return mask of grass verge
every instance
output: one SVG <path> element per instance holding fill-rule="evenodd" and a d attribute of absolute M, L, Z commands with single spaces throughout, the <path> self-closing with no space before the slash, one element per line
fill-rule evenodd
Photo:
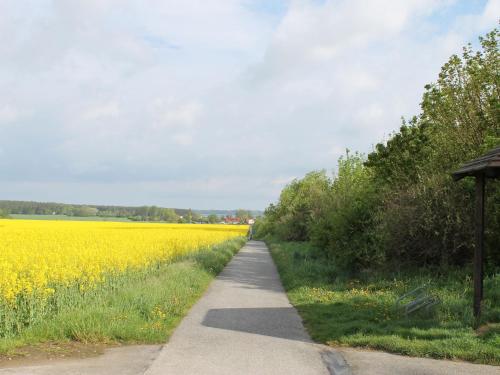
<path fill-rule="evenodd" d="M 15 354 L 16 348 L 47 342 L 67 342 L 74 341 L 93 344 L 136 343 L 161 343 L 165 341 L 192 305 L 196 302 L 206 289 L 210 282 L 224 267 L 245 242 L 245 238 L 240 237 L 183 257 L 169 263 L 155 265 L 153 269 L 123 275 L 107 286 L 95 289 L 92 293 L 85 294 L 75 301 L 74 296 L 71 305 L 61 307 L 59 311 L 48 318 L 34 324 L 21 331 L 17 336 L 0 338 L 0 354 Z"/>
<path fill-rule="evenodd" d="M 500 275 L 486 278 L 483 323 L 476 331 L 473 327 L 471 281 L 462 270 L 439 277 L 430 273 L 418 275 L 366 276 L 361 280 L 341 278 L 334 266 L 323 259 L 314 257 L 315 252 L 308 243 L 288 243 L 267 241 L 290 300 L 300 313 L 313 340 L 333 346 L 351 346 L 372 348 L 412 356 L 463 360 L 485 364 L 500 365 Z M 412 315 L 407 318 L 394 306 L 397 297 L 423 284 L 428 284 L 430 293 L 440 298 L 441 304 L 431 312 Z"/>

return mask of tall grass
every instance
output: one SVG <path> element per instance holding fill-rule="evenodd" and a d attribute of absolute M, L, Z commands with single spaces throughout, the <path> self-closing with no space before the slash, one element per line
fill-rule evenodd
<path fill-rule="evenodd" d="M 205 248 L 197 252 L 176 258 L 168 262 L 158 263 L 144 269 L 113 276 L 99 287 L 82 294 L 77 288 L 68 288 L 65 293 L 59 293 L 49 309 L 42 319 L 37 319 L 0 339 L 0 353 L 5 353 L 17 347 L 47 341 L 62 341 L 73 340 L 86 343 L 157 343 L 164 342 L 195 301 L 199 298 L 215 275 L 221 270 L 245 242 L 245 238 L 238 237 L 214 246 Z"/>
<path fill-rule="evenodd" d="M 316 255 L 315 250 L 307 243 L 286 243 L 270 242 L 271 251 L 292 304 L 298 309 L 313 339 L 326 344 L 365 347 L 413 356 L 466 360 L 474 362 L 500 365 L 500 274 L 486 276 L 483 315 L 480 327 L 476 329 L 472 313 L 472 281 L 467 270 L 456 270 L 440 275 L 427 271 L 420 273 L 401 272 L 390 275 L 369 274 L 361 275 L 356 279 L 350 279 L 333 264 Z M 439 298 L 441 303 L 429 312 L 418 312 L 407 317 L 396 306 L 396 301 L 401 295 L 422 285 L 428 285 L 428 293 Z"/>

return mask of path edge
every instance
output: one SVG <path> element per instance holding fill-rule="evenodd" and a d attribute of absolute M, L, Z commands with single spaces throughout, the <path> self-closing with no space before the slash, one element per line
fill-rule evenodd
<path fill-rule="evenodd" d="M 342 354 L 334 349 L 330 347 L 324 345 L 318 344 L 320 350 L 320 354 L 323 362 L 331 375 L 353 375 L 352 371 L 350 366 Z"/>

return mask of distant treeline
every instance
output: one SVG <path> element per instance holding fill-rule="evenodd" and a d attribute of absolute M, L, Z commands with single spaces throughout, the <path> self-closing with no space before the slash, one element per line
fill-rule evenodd
<path fill-rule="evenodd" d="M 421 103 L 421 113 L 408 121 L 404 121 L 399 131 L 393 134 L 387 142 L 378 144 L 368 156 L 348 152 L 339 160 L 336 175 L 331 177 L 323 171 L 311 172 L 302 179 L 293 181 L 283 189 L 278 202 L 267 207 L 263 219 L 256 223 L 256 233 L 261 236 L 272 235 L 284 240 L 311 241 L 321 254 L 335 261 L 342 269 L 354 271 L 383 268 L 395 270 L 405 266 L 431 266 L 445 269 L 451 265 L 463 265 L 471 261 L 474 247 L 474 180 L 468 178 L 458 182 L 452 180 L 451 173 L 464 163 L 500 145 L 500 80 L 499 31 L 496 29 L 480 40 L 482 49 L 474 52 L 470 46 L 464 48 L 462 56 L 453 55 L 443 67 L 436 82 L 426 86 Z M 489 180 L 487 184 L 486 221 L 487 260 L 489 267 L 500 267 L 500 181 Z"/>
<path fill-rule="evenodd" d="M 248 210 L 220 211 L 221 215 L 212 214 L 203 215 L 190 209 L 181 209 L 165 208 L 154 206 L 141 206 L 137 207 L 123 206 L 91 205 L 68 204 L 47 202 L 19 201 L 0 200 L 0 217 L 6 217 L 12 214 L 39 215 L 62 215 L 80 217 L 88 217 L 92 216 L 103 217 L 114 217 L 127 218 L 134 221 L 158 221 L 176 223 L 216 223 L 222 221 L 226 215 L 223 214 L 226 212 L 234 212 L 237 217 L 245 220 L 252 215 Z"/>
<path fill-rule="evenodd" d="M 60 215 L 86 217 L 90 216 L 113 217 L 123 217 L 138 221 L 158 221 L 177 222 L 181 216 L 187 216 L 190 210 L 179 210 L 168 208 L 164 208 L 153 206 L 130 207 L 124 206 L 86 205 L 56 203 L 48 202 L 20 201 L 9 201 L 5 200 L 0 202 L 0 209 L 5 214 L 47 215 Z"/>

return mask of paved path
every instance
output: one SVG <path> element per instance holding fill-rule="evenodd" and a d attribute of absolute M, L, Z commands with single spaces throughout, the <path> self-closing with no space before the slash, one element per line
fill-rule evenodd
<path fill-rule="evenodd" d="M 281 284 L 276 268 L 264 243 L 251 240 L 233 259 L 220 275 L 214 281 L 207 292 L 190 311 L 183 320 L 148 371 L 147 375 L 222 374 L 250 374 L 325 375 L 329 373 L 322 359 L 319 346 L 313 344 L 304 329 L 300 318 L 296 311 L 290 304 Z"/>
<path fill-rule="evenodd" d="M 136 346 L 128 346 L 108 349 L 104 354 L 97 357 L 92 357 L 84 359 L 72 359 L 45 361 L 36 365 L 22 366 L 0 369 L 0 375 L 142 375 L 154 360 L 159 352 L 159 345 L 138 345 Z"/>
<path fill-rule="evenodd" d="M 416 358 L 375 351 L 358 350 L 349 348 L 343 348 L 339 350 L 351 367 L 352 375 L 500 375 L 500 366 L 481 365 L 464 362 L 458 362 L 446 360 L 439 360 L 427 358 Z"/>

